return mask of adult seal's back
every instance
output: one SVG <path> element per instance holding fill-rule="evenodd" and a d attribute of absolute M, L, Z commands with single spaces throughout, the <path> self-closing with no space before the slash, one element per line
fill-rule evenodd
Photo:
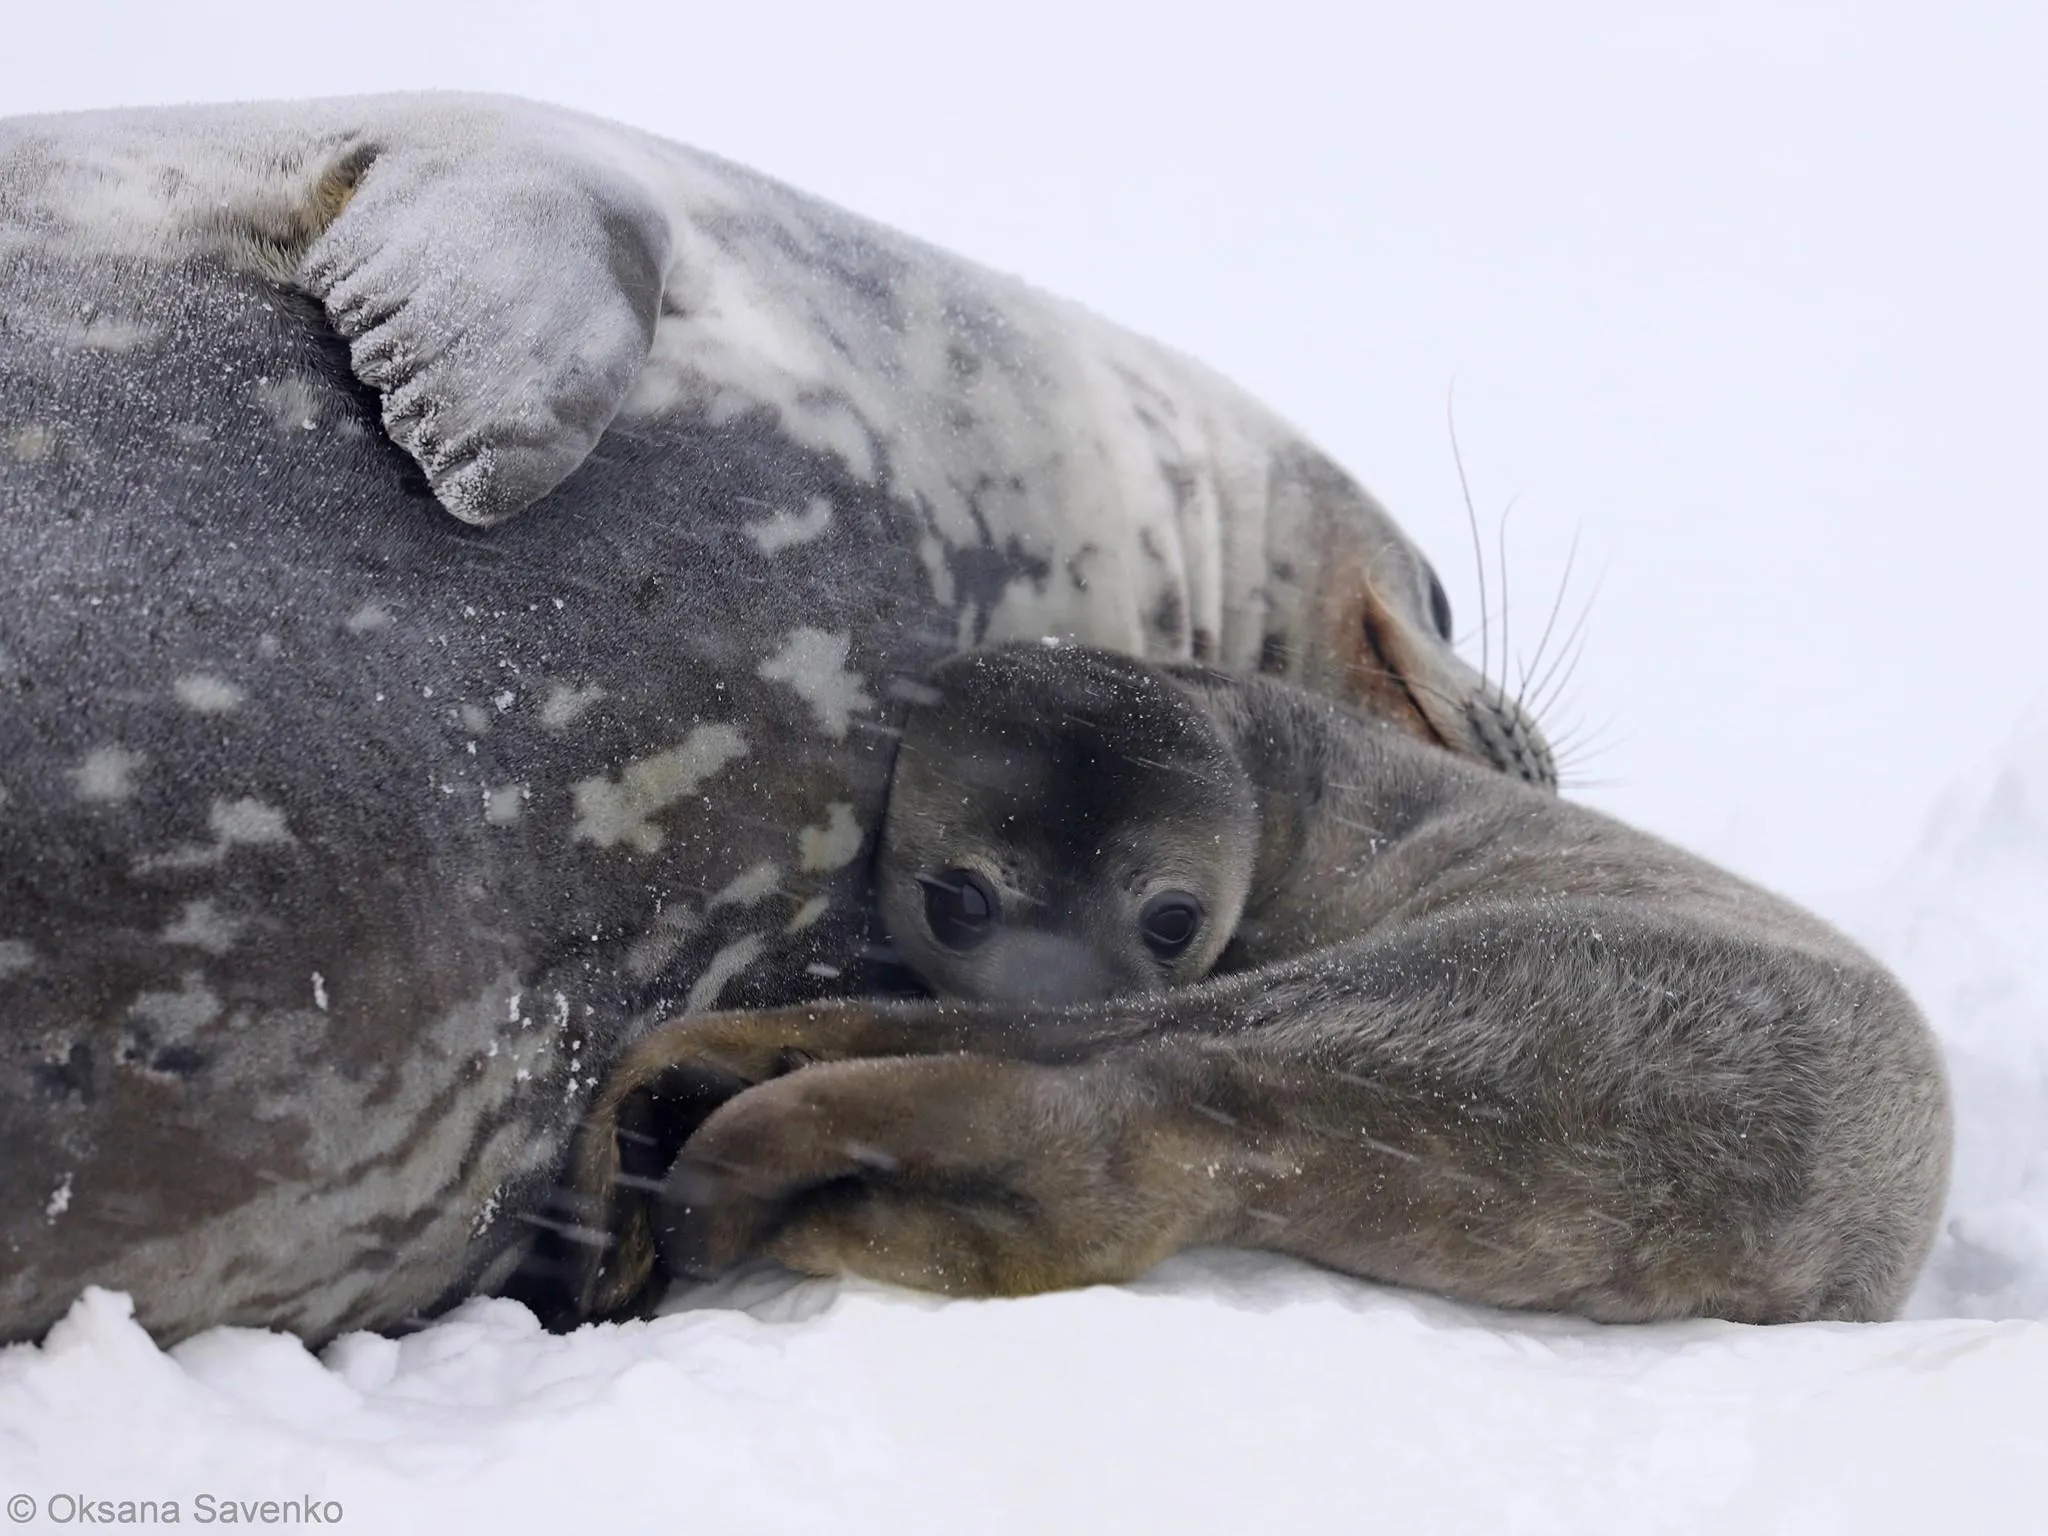
<path fill-rule="evenodd" d="M 0 1338 L 34 1337 L 91 1281 L 126 1288 L 159 1337 L 230 1321 L 329 1333 L 394 1323 L 510 1274 L 593 1085 L 651 1018 L 843 990 L 863 936 L 862 865 L 911 680 L 959 647 L 1039 633 L 1285 677 L 1368 707 L 1419 738 L 1526 778 L 1549 776 L 1542 739 L 1451 654 L 1441 599 L 1424 560 L 1348 477 L 1259 406 L 1192 363 L 1052 300 L 711 158 L 570 113 L 487 98 L 396 98 L 22 119 L 0 125 L 0 821 Z"/>

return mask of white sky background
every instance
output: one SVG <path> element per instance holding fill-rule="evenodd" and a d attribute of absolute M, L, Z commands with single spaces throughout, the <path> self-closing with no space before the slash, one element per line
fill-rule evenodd
<path fill-rule="evenodd" d="M 2048 6 L 1862 3 L 1134 6 L 1050 0 L 1021 4 L 479 3 L 361 0 L 323 6 L 28 0 L 10 10 L 0 57 L 0 112 L 445 86 L 516 91 L 590 109 L 720 152 L 1047 287 L 1200 356 L 1266 398 L 1357 473 L 1434 556 L 1468 629 L 1479 606 L 1444 414 L 1450 389 L 1487 543 L 1508 501 L 1514 649 L 1532 649 L 1576 530 L 1581 596 L 1605 573 L 1559 728 L 1607 726 L 1607 749 L 1578 766 L 1582 796 L 1823 905 L 1874 885 L 1911 845 L 1938 790 L 1992 754 L 2029 700 L 2048 691 L 2038 592 L 2048 560 Z"/>

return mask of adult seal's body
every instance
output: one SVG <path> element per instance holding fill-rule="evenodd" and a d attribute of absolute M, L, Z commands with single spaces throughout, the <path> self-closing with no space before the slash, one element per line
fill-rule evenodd
<path fill-rule="evenodd" d="M 936 988 L 966 1002 L 850 1003 L 679 1021 L 639 1042 L 603 1095 L 580 1177 L 622 1239 L 582 1298 L 597 1309 L 625 1304 L 650 1275 L 657 1245 L 674 1271 L 707 1274 L 758 1250 L 807 1270 L 847 1270 L 957 1294 L 1010 1293 L 1125 1279 L 1191 1243 L 1255 1246 L 1474 1301 L 1636 1321 L 1708 1315 L 1755 1322 L 1892 1317 L 1927 1255 L 1948 1176 L 1951 1114 L 1936 1046 L 1912 1003 L 1879 965 L 1818 919 L 1677 849 L 1299 690 L 1078 649 L 1020 646 L 956 659 L 939 668 L 906 731 L 883 847 L 883 898 L 897 942 Z M 685 1140 L 671 1165 L 619 1181 L 610 1117 L 625 1111 L 630 1132 Z"/>
<path fill-rule="evenodd" d="M 159 1337 L 230 1321 L 325 1334 L 394 1323 L 511 1272 L 586 1101 L 613 1058 L 655 1018 L 844 989 L 864 931 L 863 846 L 877 819 L 907 685 L 947 653 L 985 640 L 1046 633 L 1287 677 L 1381 712 L 1422 739 L 1541 778 L 1542 742 L 1450 652 L 1423 560 L 1356 484 L 1256 404 L 1191 363 L 1066 306 L 714 159 L 570 113 L 485 98 L 393 98 L 281 106 L 76 115 L 0 125 L 0 952 L 0 1340 L 35 1336 L 91 1281 L 128 1289 Z"/>

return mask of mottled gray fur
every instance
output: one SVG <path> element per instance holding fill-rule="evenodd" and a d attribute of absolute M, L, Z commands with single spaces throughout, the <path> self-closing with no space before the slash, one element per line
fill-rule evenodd
<path fill-rule="evenodd" d="M 1931 1244 L 1950 1165 L 1951 1111 L 1936 1045 L 1910 1000 L 1880 966 L 1816 917 L 1660 841 L 1294 688 L 1079 649 L 1020 646 L 956 659 L 939 668 L 907 729 L 884 856 L 898 942 L 964 1002 L 835 1005 L 679 1021 L 636 1046 L 599 1103 L 602 1114 L 638 1095 L 702 1116 L 648 1211 L 631 1188 L 613 1198 L 625 1243 L 589 1299 L 623 1301 L 659 1243 L 674 1269 L 710 1273 L 750 1252 L 962 1294 L 1012 1293 L 1127 1278 L 1191 1243 L 1254 1246 L 1474 1301 L 1630 1322 L 1704 1315 L 1758 1322 L 1892 1317 Z M 963 969 L 918 925 L 918 879 L 963 866 L 1003 870 L 1002 896 L 1061 995 L 1129 993 L 1059 1008 L 1015 1000 L 1020 968 Z M 1241 893 L 1215 905 L 1217 977 L 1185 988 L 1169 966 L 1134 981 L 1126 926 L 1139 896 L 1159 882 Z M 1123 904 L 1081 900 L 1120 886 Z"/>
<path fill-rule="evenodd" d="M 1541 773 L 1548 759 L 1426 619 L 1426 563 L 1353 480 L 1254 401 L 1190 361 L 1065 304 L 719 160 L 581 115 L 495 97 L 405 97 L 87 114 L 0 121 L 0 1040 L 0 1341 L 38 1336 L 90 1282 L 127 1289 L 159 1338 L 225 1322 L 291 1328 L 311 1337 L 399 1322 L 511 1274 L 598 1079 L 649 1026 L 682 1010 L 791 1001 L 853 987 L 869 912 L 864 863 L 907 699 L 936 660 L 984 641 L 1046 634 L 1294 678 L 1484 761 Z"/>

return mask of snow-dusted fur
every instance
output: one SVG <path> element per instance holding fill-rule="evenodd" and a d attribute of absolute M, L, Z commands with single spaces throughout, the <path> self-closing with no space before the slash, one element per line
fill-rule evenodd
<path fill-rule="evenodd" d="M 928 971 L 939 941 L 916 945 L 920 884 L 970 870 L 1022 932 L 989 934 L 988 949 L 1025 940 L 1026 964 L 936 976 L 965 1002 L 830 1005 L 682 1020 L 633 1047 L 602 1106 L 641 1090 L 698 1118 L 646 1213 L 634 1187 L 614 1194 L 623 1243 L 596 1295 L 606 1303 L 644 1275 L 648 1227 L 675 1271 L 711 1274 L 762 1251 L 802 1270 L 853 1273 L 955 1294 L 1013 1294 L 1131 1278 L 1191 1244 L 1260 1247 L 1475 1302 L 1576 1312 L 1611 1323 L 1709 1315 L 1751 1322 L 1890 1319 L 1920 1273 L 1947 1188 L 1953 1127 L 1939 1052 L 1921 1015 L 1883 967 L 1819 919 L 1661 841 L 1293 688 L 1075 648 L 1022 644 L 943 664 L 906 730 L 883 849 L 890 929 Z M 1183 989 L 1137 983 L 1117 959 L 1150 894 L 1191 891 L 1227 935 L 1216 980 Z"/>
<path fill-rule="evenodd" d="M 657 1319 L 552 1336 L 510 1301 L 476 1301 L 410 1338 L 348 1335 L 319 1354 L 270 1333 L 218 1329 L 161 1353 L 115 1295 L 92 1292 L 38 1345 L 0 1351 L 0 1493 L 178 1498 L 188 1526 L 198 1498 L 335 1497 L 350 1528 L 429 1535 L 476 1527 L 667 1529 L 685 1487 L 693 1518 L 732 1529 L 880 1533 L 1170 1528 L 1188 1532 L 1350 1529 L 1366 1519 L 1418 1531 L 1902 1532 L 2026 1529 L 2040 1507 L 2040 1406 L 2048 1387 L 2048 1011 L 2039 988 L 2048 923 L 2048 713 L 2030 731 L 1987 749 L 1984 771 L 1938 809 L 1927 845 L 1871 903 L 1858 930 L 1915 986 L 1953 1063 L 1959 1115 L 1952 1221 L 1901 1324 L 1754 1328 L 1707 1321 L 1619 1328 L 1524 1312 L 1500 1313 L 1382 1287 L 1272 1256 L 1211 1250 L 1171 1260 L 1136 1283 L 994 1302 L 944 1302 L 855 1280 L 809 1280 L 750 1270 L 721 1286 L 677 1290 Z"/>
<path fill-rule="evenodd" d="M 847 990 L 867 922 L 862 864 L 908 690 L 940 657 L 984 640 L 1052 633 L 1156 657 L 1268 670 L 1381 710 L 1418 734 L 1519 771 L 1546 766 L 1540 742 L 1492 740 L 1481 685 L 1431 622 L 1427 565 L 1364 491 L 1267 411 L 1196 364 L 1054 300 L 713 158 L 575 114 L 504 99 L 433 96 L 89 114 L 0 122 L 0 1065 L 0 1338 L 38 1335 L 93 1281 L 129 1288 L 143 1323 L 167 1338 L 227 1320 L 330 1333 L 398 1322 L 508 1274 L 586 1100 L 617 1051 L 671 1013 Z"/>

